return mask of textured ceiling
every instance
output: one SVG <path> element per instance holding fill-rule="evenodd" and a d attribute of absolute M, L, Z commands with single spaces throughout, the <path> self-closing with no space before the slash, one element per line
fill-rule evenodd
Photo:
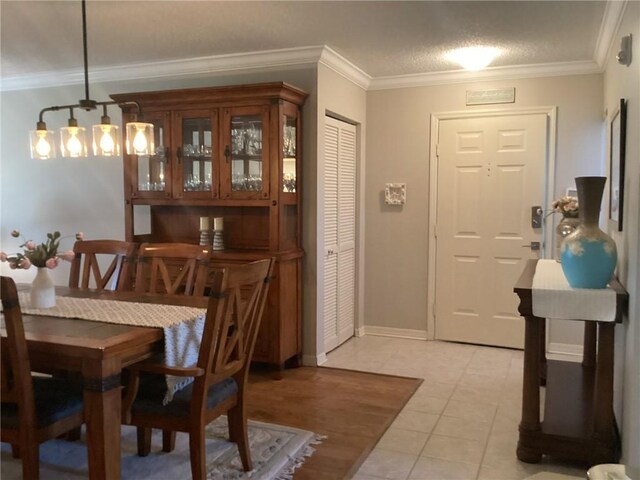
<path fill-rule="evenodd" d="M 443 56 L 449 49 L 476 44 L 496 46 L 505 51 L 491 66 L 512 66 L 593 60 L 606 2 L 600 1 L 469 1 L 465 2 L 449 1 L 359 1 L 355 2 L 309 1 L 246 2 L 242 1 L 89 1 L 87 7 L 89 50 L 89 67 L 110 66 L 317 45 L 327 45 L 373 77 L 439 72 L 460 69 Z M 79 1 L 2 1 L 0 3 L 1 65 L 3 77 L 49 71 L 82 68 L 81 6 Z"/>

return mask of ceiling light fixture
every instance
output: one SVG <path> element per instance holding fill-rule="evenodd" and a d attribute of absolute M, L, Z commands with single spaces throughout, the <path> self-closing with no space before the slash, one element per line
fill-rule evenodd
<path fill-rule="evenodd" d="M 475 71 L 481 70 L 488 66 L 493 60 L 501 54 L 501 50 L 494 47 L 477 46 L 475 47 L 469 47 L 461 48 L 451 51 L 447 55 L 448 59 L 459 64 L 466 70 Z"/>
<path fill-rule="evenodd" d="M 100 124 L 93 126 L 93 153 L 97 156 L 120 156 L 120 142 L 118 126 L 112 124 L 107 112 L 107 105 L 124 104 L 113 101 L 98 102 L 89 98 L 86 14 L 86 0 L 82 0 L 82 15 L 85 98 L 72 105 L 53 106 L 42 109 L 39 115 L 36 130 L 30 132 L 31 158 L 36 159 L 49 159 L 56 156 L 55 148 L 54 131 L 48 130 L 43 118 L 45 112 L 69 109 L 70 115 L 68 126 L 60 129 L 60 150 L 63 157 L 70 158 L 86 157 L 88 153 L 85 137 L 85 128 L 79 126 L 74 114 L 75 108 L 91 111 L 102 105 L 103 111 Z M 128 154 L 143 155 L 153 154 L 154 149 L 153 124 L 136 121 L 126 124 L 126 149 Z M 137 106 L 138 116 L 143 117 L 140 105 L 135 102 L 125 102 Z"/>

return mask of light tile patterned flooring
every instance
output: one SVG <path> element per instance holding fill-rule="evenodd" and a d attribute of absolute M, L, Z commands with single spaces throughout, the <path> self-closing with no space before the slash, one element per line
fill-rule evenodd
<path fill-rule="evenodd" d="M 391 479 L 396 480 L 521 480 L 540 472 L 549 472 L 536 478 L 586 478 L 585 470 L 570 464 L 552 463 L 544 456 L 541 463 L 534 465 L 518 461 L 515 455 L 521 409 L 523 355 L 521 351 L 435 341 L 425 341 L 372 336 L 366 336 L 352 339 L 329 354 L 325 366 L 420 378 L 424 381 L 353 478 L 357 480 Z"/>

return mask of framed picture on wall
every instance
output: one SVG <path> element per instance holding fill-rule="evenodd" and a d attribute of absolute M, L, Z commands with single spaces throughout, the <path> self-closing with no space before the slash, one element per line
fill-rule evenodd
<path fill-rule="evenodd" d="M 612 118 L 610 128 L 610 157 L 609 196 L 609 218 L 613 228 L 619 231 L 623 231 L 624 184 L 625 162 L 626 124 L 626 99 L 620 99 L 620 103 Z"/>

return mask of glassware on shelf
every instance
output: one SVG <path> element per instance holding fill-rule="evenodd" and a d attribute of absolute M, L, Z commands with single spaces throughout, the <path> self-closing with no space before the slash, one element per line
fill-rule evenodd
<path fill-rule="evenodd" d="M 283 133 L 283 157 L 296 157 L 296 127 L 291 125 L 285 125 Z"/>
<path fill-rule="evenodd" d="M 242 174 L 235 174 L 234 172 L 232 179 L 232 189 L 235 191 L 262 191 L 262 177 L 257 175 L 252 175 L 246 176 Z"/>
<path fill-rule="evenodd" d="M 296 191 L 296 178 L 295 174 L 283 174 L 283 191 L 286 193 L 295 193 Z"/>

